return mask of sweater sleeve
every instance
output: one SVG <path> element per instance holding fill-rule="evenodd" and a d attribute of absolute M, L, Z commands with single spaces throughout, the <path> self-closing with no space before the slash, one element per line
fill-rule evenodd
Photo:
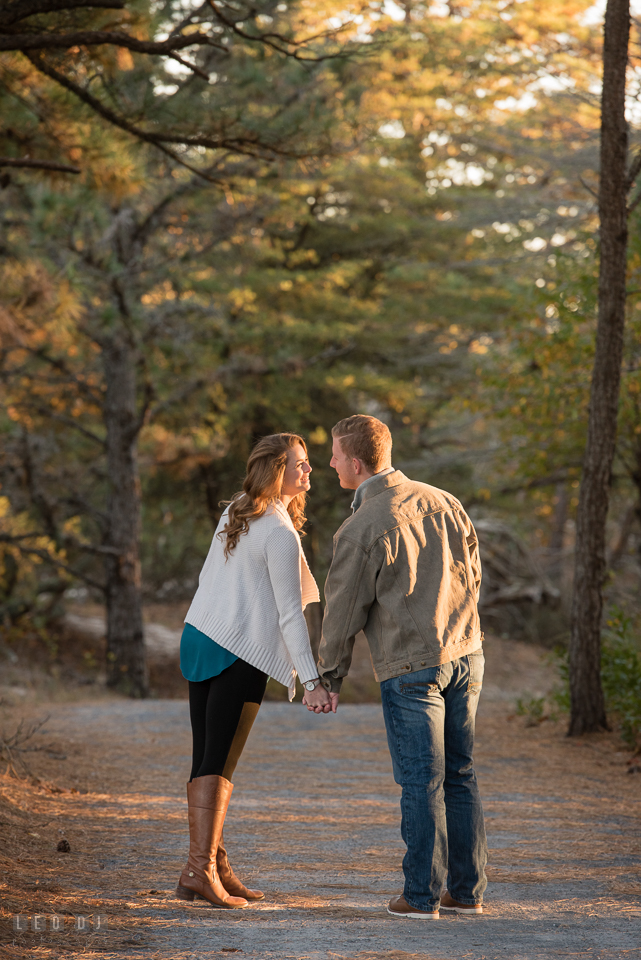
<path fill-rule="evenodd" d="M 300 543 L 297 536 L 293 531 L 280 527 L 273 531 L 266 541 L 265 550 L 269 575 L 277 607 L 280 627 L 283 638 L 300 679 L 303 683 L 318 676 L 317 668 L 312 654 L 307 626 L 303 613 L 300 566 Z"/>

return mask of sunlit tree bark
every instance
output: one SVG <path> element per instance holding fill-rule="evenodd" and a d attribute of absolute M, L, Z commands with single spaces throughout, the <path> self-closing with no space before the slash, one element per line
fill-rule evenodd
<path fill-rule="evenodd" d="M 147 696 L 148 680 L 144 649 L 139 549 L 141 526 L 140 482 L 137 459 L 137 443 L 141 423 L 137 407 L 136 348 L 123 329 L 103 340 L 103 362 L 105 373 L 105 400 L 103 410 L 109 483 L 107 545 L 114 552 L 107 554 L 105 562 L 105 592 L 107 620 L 107 661 L 108 685 L 134 696 Z"/>
<path fill-rule="evenodd" d="M 625 116 L 625 97 L 630 21 L 629 0 L 608 0 L 605 17 L 604 38 L 599 204 L 600 232 L 599 306 L 595 356 L 590 396 L 588 429 L 577 518 L 576 559 L 570 649 L 570 682 L 571 702 L 570 735 L 578 735 L 608 728 L 600 673 L 603 584 L 606 568 L 605 547 L 610 478 L 615 451 L 621 368 L 623 352 L 626 290 L 627 224 L 627 169 L 628 128 Z"/>

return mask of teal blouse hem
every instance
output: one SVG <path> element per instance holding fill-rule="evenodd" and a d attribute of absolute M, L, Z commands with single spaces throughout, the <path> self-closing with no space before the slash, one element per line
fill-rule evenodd
<path fill-rule="evenodd" d="M 192 682 L 199 682 L 217 676 L 230 666 L 238 659 L 236 655 L 222 647 L 205 634 L 189 624 L 185 624 L 181 638 L 180 647 L 180 668 L 184 678 Z"/>

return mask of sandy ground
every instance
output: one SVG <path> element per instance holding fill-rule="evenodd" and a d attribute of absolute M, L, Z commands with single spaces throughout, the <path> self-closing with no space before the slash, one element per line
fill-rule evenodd
<path fill-rule="evenodd" d="M 399 788 L 393 783 L 381 712 L 378 704 L 342 705 L 336 717 L 312 717 L 300 704 L 264 703 L 237 772 L 226 832 L 229 854 L 240 877 L 266 890 L 266 900 L 243 911 L 219 911 L 204 903 L 186 905 L 172 895 L 187 850 L 185 787 L 190 747 L 187 704 L 179 699 L 133 702 L 102 695 L 80 702 L 5 707 L 5 721 L 51 715 L 46 727 L 31 740 L 43 750 L 25 756 L 35 777 L 30 784 L 0 777 L 1 956 L 137 958 L 180 960 L 237 954 L 257 960 L 292 958 L 299 960 L 380 960 L 585 957 L 641 959 L 641 775 L 627 773 L 626 755 L 615 734 L 568 740 L 561 722 L 546 721 L 529 727 L 514 712 L 514 697 L 540 695 L 550 686 L 550 671 L 535 648 L 497 640 L 487 644 L 488 674 L 479 712 L 477 766 L 486 812 L 490 852 L 485 914 L 479 918 L 442 917 L 438 922 L 401 921 L 385 914 L 387 900 L 402 890 Z M 50 926 L 53 912 L 63 918 L 63 931 L 13 931 L 15 915 Z M 90 930 L 98 917 L 107 917 L 107 930 Z M 87 931 L 73 929 L 78 916 L 87 916 Z M 57 852 L 59 841 L 68 840 L 70 852 Z"/>

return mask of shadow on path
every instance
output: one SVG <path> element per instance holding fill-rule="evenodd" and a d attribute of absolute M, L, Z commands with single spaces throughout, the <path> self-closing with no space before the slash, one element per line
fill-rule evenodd
<path fill-rule="evenodd" d="M 91 704 L 53 706 L 47 734 L 76 747 L 88 791 L 59 797 L 54 827 L 63 823 L 73 851 L 60 869 L 78 904 L 113 918 L 111 931 L 121 930 L 120 938 L 65 939 L 64 957 L 94 952 L 105 958 L 144 957 L 171 960 L 238 954 L 246 958 L 316 958 L 409 960 L 413 958 L 550 958 L 554 957 L 641 958 L 640 806 L 638 778 L 628 776 L 614 736 L 567 741 L 560 726 L 549 722 L 527 730 L 520 719 L 508 719 L 505 703 L 486 701 L 479 716 L 477 766 L 486 810 L 490 851 L 486 912 L 480 919 L 443 916 L 437 923 L 393 919 L 384 911 L 388 899 L 402 890 L 399 789 L 393 782 L 381 711 L 377 705 L 341 706 L 336 716 L 314 717 L 298 704 L 264 703 L 238 770 L 225 833 L 231 859 L 242 879 L 266 890 L 267 900 L 243 911 L 218 911 L 203 903 L 188 906 L 172 896 L 188 846 L 183 783 L 189 768 L 188 710 L 186 702 L 104 700 Z M 57 956 L 51 937 L 42 939 L 42 956 Z"/>

